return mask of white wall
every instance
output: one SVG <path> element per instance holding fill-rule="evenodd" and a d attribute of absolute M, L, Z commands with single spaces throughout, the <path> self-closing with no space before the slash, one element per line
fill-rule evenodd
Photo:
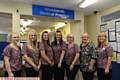
<path fill-rule="evenodd" d="M 76 11 L 75 14 L 75 21 L 71 22 L 70 25 L 70 32 L 74 35 L 75 39 L 75 42 L 79 45 L 81 42 L 81 37 L 80 39 L 81 36 L 84 32 L 84 16 L 83 12 Z"/>

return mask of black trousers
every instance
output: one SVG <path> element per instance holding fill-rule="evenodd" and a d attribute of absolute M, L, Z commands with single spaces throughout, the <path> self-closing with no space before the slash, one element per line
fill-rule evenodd
<path fill-rule="evenodd" d="M 52 80 L 53 74 L 53 67 L 52 67 L 48 65 L 43 65 L 43 63 L 41 67 L 42 69 L 42 80 Z"/>
<path fill-rule="evenodd" d="M 82 73 L 83 80 L 93 80 L 94 76 L 94 72 L 87 72 L 81 71 Z"/>
<path fill-rule="evenodd" d="M 17 71 L 12 71 L 12 72 L 15 78 L 16 77 L 21 77 L 21 70 Z M 5 73 L 5 77 L 8 77 L 8 72 L 7 71 L 3 72 Z"/>
<path fill-rule="evenodd" d="M 67 80 L 75 80 L 76 75 L 79 69 L 79 65 L 75 65 L 73 69 L 74 70 L 71 70 L 69 69 L 70 65 L 66 65 L 66 67 L 64 68 L 66 68 Z"/>
<path fill-rule="evenodd" d="M 107 74 L 105 74 L 105 69 L 99 68 L 97 68 L 97 70 L 98 80 L 111 80 L 111 75 L 112 77 L 111 73 L 112 75 L 112 70 L 110 68 L 110 72 Z"/>
<path fill-rule="evenodd" d="M 38 77 L 39 73 L 39 71 L 35 71 L 34 68 L 30 67 L 32 68 L 25 68 L 26 73 L 26 77 Z"/>
<path fill-rule="evenodd" d="M 54 73 L 53 71 L 54 76 L 54 80 L 64 80 L 64 76 L 65 70 L 64 64 L 61 65 L 61 68 L 58 68 L 58 64 L 55 64 L 54 67 Z"/>

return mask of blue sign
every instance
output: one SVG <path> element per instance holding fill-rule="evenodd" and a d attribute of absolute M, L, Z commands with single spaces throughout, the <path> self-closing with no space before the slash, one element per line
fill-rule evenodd
<path fill-rule="evenodd" d="M 45 6 L 33 5 L 32 6 L 32 15 L 35 16 L 45 16 L 58 18 L 69 19 L 74 19 L 74 10 L 63 9 L 59 8 L 49 7 Z"/>
<path fill-rule="evenodd" d="M 4 49 L 9 43 L 5 41 L 1 42 L 0 40 L 0 60 L 3 60 L 3 51 Z"/>

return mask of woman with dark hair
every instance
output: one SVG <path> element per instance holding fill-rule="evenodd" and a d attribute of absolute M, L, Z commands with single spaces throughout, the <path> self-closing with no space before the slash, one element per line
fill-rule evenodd
<path fill-rule="evenodd" d="M 8 36 L 9 40 L 9 45 L 5 47 L 4 52 L 3 50 L 4 60 L 4 65 L 5 77 L 21 77 L 21 64 L 22 66 L 21 61 L 21 53 L 20 46 L 17 45 L 17 44 L 19 41 L 19 37 L 20 37 L 18 33 L 12 32 L 14 33 L 12 33 Z"/>
<path fill-rule="evenodd" d="M 112 60 L 113 48 L 109 45 L 107 41 L 107 37 L 105 33 L 103 32 L 101 32 L 98 36 L 97 41 L 98 39 L 98 44 L 96 52 L 97 52 L 97 57 L 98 55 L 97 60 L 97 68 L 98 80 L 111 80 L 111 70 L 112 72 L 111 68 L 112 70 L 111 64 Z"/>
<path fill-rule="evenodd" d="M 53 57 L 53 53 L 52 49 L 50 45 L 49 39 L 49 35 L 47 31 L 44 31 L 42 34 L 42 41 L 39 46 L 40 51 L 41 55 L 41 61 L 42 67 L 41 65 L 42 69 L 42 80 L 52 80 L 53 70 L 54 61 Z"/>
<path fill-rule="evenodd" d="M 65 53 L 65 49 L 66 49 L 65 43 L 62 39 L 62 35 L 61 31 L 57 30 L 55 33 L 54 41 L 52 42 L 52 46 L 54 57 L 54 80 L 64 80 L 64 65 L 63 61 Z"/>
<path fill-rule="evenodd" d="M 30 30 L 28 34 L 28 43 L 24 44 L 22 49 L 22 53 L 25 61 L 25 65 L 26 75 L 28 77 L 38 77 L 39 73 L 40 64 L 41 64 L 40 60 L 40 56 L 38 47 L 39 43 L 37 40 L 37 34 L 35 30 Z"/>

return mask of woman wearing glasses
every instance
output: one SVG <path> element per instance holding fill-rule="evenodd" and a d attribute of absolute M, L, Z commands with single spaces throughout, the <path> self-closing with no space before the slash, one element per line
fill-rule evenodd
<path fill-rule="evenodd" d="M 65 58 L 66 68 L 67 80 L 75 80 L 76 75 L 79 69 L 80 62 L 79 58 L 80 54 L 80 50 L 79 46 L 75 43 L 74 42 L 74 36 L 72 34 L 68 34 L 70 35 L 67 35 L 67 49 L 65 54 Z"/>
<path fill-rule="evenodd" d="M 20 77 L 21 75 L 21 52 L 20 48 L 17 44 L 19 41 L 19 37 L 20 37 L 18 33 L 12 32 L 14 33 L 9 34 L 8 38 L 9 40 L 9 45 L 5 47 L 4 52 L 3 50 L 4 60 L 4 65 L 5 77 Z"/>

